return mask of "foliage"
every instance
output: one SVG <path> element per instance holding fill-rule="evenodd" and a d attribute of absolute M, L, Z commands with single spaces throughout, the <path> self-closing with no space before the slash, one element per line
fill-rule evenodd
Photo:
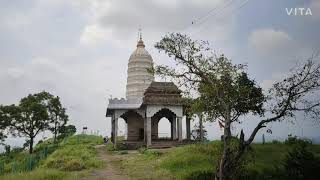
<path fill-rule="evenodd" d="M 29 152 L 32 153 L 33 151 L 33 147 L 34 139 L 39 133 L 43 131 L 49 127 L 49 119 L 47 111 L 47 96 L 50 94 L 46 92 L 42 92 L 37 94 L 31 94 L 21 99 L 19 105 L 2 106 L 0 111 L 2 115 L 1 116 L 7 121 L 10 126 L 10 130 L 15 134 L 20 136 L 24 136 L 28 138 Z"/>
<path fill-rule="evenodd" d="M 55 97 L 46 91 L 34 94 L 29 94 L 28 96 L 21 99 L 18 105 L 10 105 L 6 106 L 0 105 L 0 140 L 5 137 L 1 132 L 5 131 L 9 128 L 12 135 L 27 137 L 26 142 L 24 146 L 29 146 L 29 153 L 31 154 L 33 151 L 34 138 L 42 131 L 49 130 L 53 132 L 55 141 L 59 131 L 68 121 L 68 117 L 65 112 L 65 108 L 62 107 L 59 97 Z"/>
<path fill-rule="evenodd" d="M 68 125 L 66 126 L 62 126 L 59 128 L 59 132 L 58 139 L 62 139 L 66 137 L 74 135 L 76 132 L 76 127 L 73 125 Z"/>
<path fill-rule="evenodd" d="M 300 139 L 296 136 L 288 135 L 288 137 L 285 141 L 284 143 L 290 145 L 294 145 L 298 144 L 305 145 L 312 144 L 312 141 L 310 140 L 304 139 Z"/>
<path fill-rule="evenodd" d="M 47 108 L 50 121 L 50 124 L 48 129 L 53 133 L 54 137 L 54 142 L 56 142 L 57 137 L 59 134 L 62 128 L 65 126 L 69 119 L 68 120 L 68 116 L 66 113 L 66 109 L 62 107 L 59 96 L 55 97 L 52 95 L 48 95 L 48 104 Z M 66 130 L 65 128 L 64 131 Z"/>
<path fill-rule="evenodd" d="M 288 177 L 288 179 L 304 180 L 319 179 L 320 177 L 320 171 L 319 173 L 320 165 L 320 158 L 316 158 L 313 153 L 308 150 L 307 147 L 308 143 L 307 143 L 303 141 L 298 141 L 288 153 L 285 160 L 284 165 L 286 174 Z"/>

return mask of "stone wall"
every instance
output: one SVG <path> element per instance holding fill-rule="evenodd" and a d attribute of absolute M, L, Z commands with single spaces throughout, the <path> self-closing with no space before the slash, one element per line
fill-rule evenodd
<path fill-rule="evenodd" d="M 142 117 L 135 113 L 130 113 L 127 118 L 127 128 L 128 126 L 127 135 L 127 140 L 130 141 L 135 141 L 142 140 L 143 142 L 144 134 L 144 119 Z M 143 134 L 140 134 L 141 133 Z"/>

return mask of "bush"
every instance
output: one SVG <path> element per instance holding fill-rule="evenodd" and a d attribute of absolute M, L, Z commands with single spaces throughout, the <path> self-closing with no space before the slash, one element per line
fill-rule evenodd
<path fill-rule="evenodd" d="M 300 139 L 296 136 L 294 136 L 288 135 L 288 137 L 285 141 L 284 143 L 288 145 L 303 144 L 307 145 L 312 144 L 312 141 L 308 139 Z"/>
<path fill-rule="evenodd" d="M 290 179 L 303 180 L 320 179 L 320 159 L 315 157 L 313 153 L 307 150 L 307 146 L 308 144 L 303 141 L 298 141 L 294 146 L 288 153 L 285 159 L 284 163 L 284 167 L 289 180 Z"/>

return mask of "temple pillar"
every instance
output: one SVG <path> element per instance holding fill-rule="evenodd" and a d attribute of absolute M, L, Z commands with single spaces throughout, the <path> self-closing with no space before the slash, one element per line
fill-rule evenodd
<path fill-rule="evenodd" d="M 112 115 L 111 118 L 111 141 L 114 145 L 114 115 Z"/>
<path fill-rule="evenodd" d="M 146 117 L 145 120 L 145 140 L 147 147 L 150 147 L 152 142 L 151 141 L 151 131 L 152 133 L 151 126 L 151 117 Z"/>
<path fill-rule="evenodd" d="M 188 116 L 186 116 L 186 139 L 189 140 L 191 139 L 190 122 L 190 119 L 192 119 Z"/>
<path fill-rule="evenodd" d="M 172 132 L 171 137 L 172 135 L 172 140 L 176 140 L 177 139 L 176 124 L 176 117 L 174 116 L 172 120 L 171 126 L 172 128 Z"/>
<path fill-rule="evenodd" d="M 118 118 L 113 115 L 112 117 L 113 121 L 112 119 L 113 124 L 113 128 L 112 132 L 113 136 L 113 141 L 114 147 L 116 147 L 117 141 L 118 127 Z"/>
<path fill-rule="evenodd" d="M 178 137 L 178 141 L 182 141 L 182 117 L 177 117 L 177 125 Z"/>

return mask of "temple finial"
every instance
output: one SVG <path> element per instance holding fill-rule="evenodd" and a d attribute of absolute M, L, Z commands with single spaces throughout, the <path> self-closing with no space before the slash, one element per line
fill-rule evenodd
<path fill-rule="evenodd" d="M 139 40 L 142 40 L 142 29 L 140 25 L 138 31 Z"/>

